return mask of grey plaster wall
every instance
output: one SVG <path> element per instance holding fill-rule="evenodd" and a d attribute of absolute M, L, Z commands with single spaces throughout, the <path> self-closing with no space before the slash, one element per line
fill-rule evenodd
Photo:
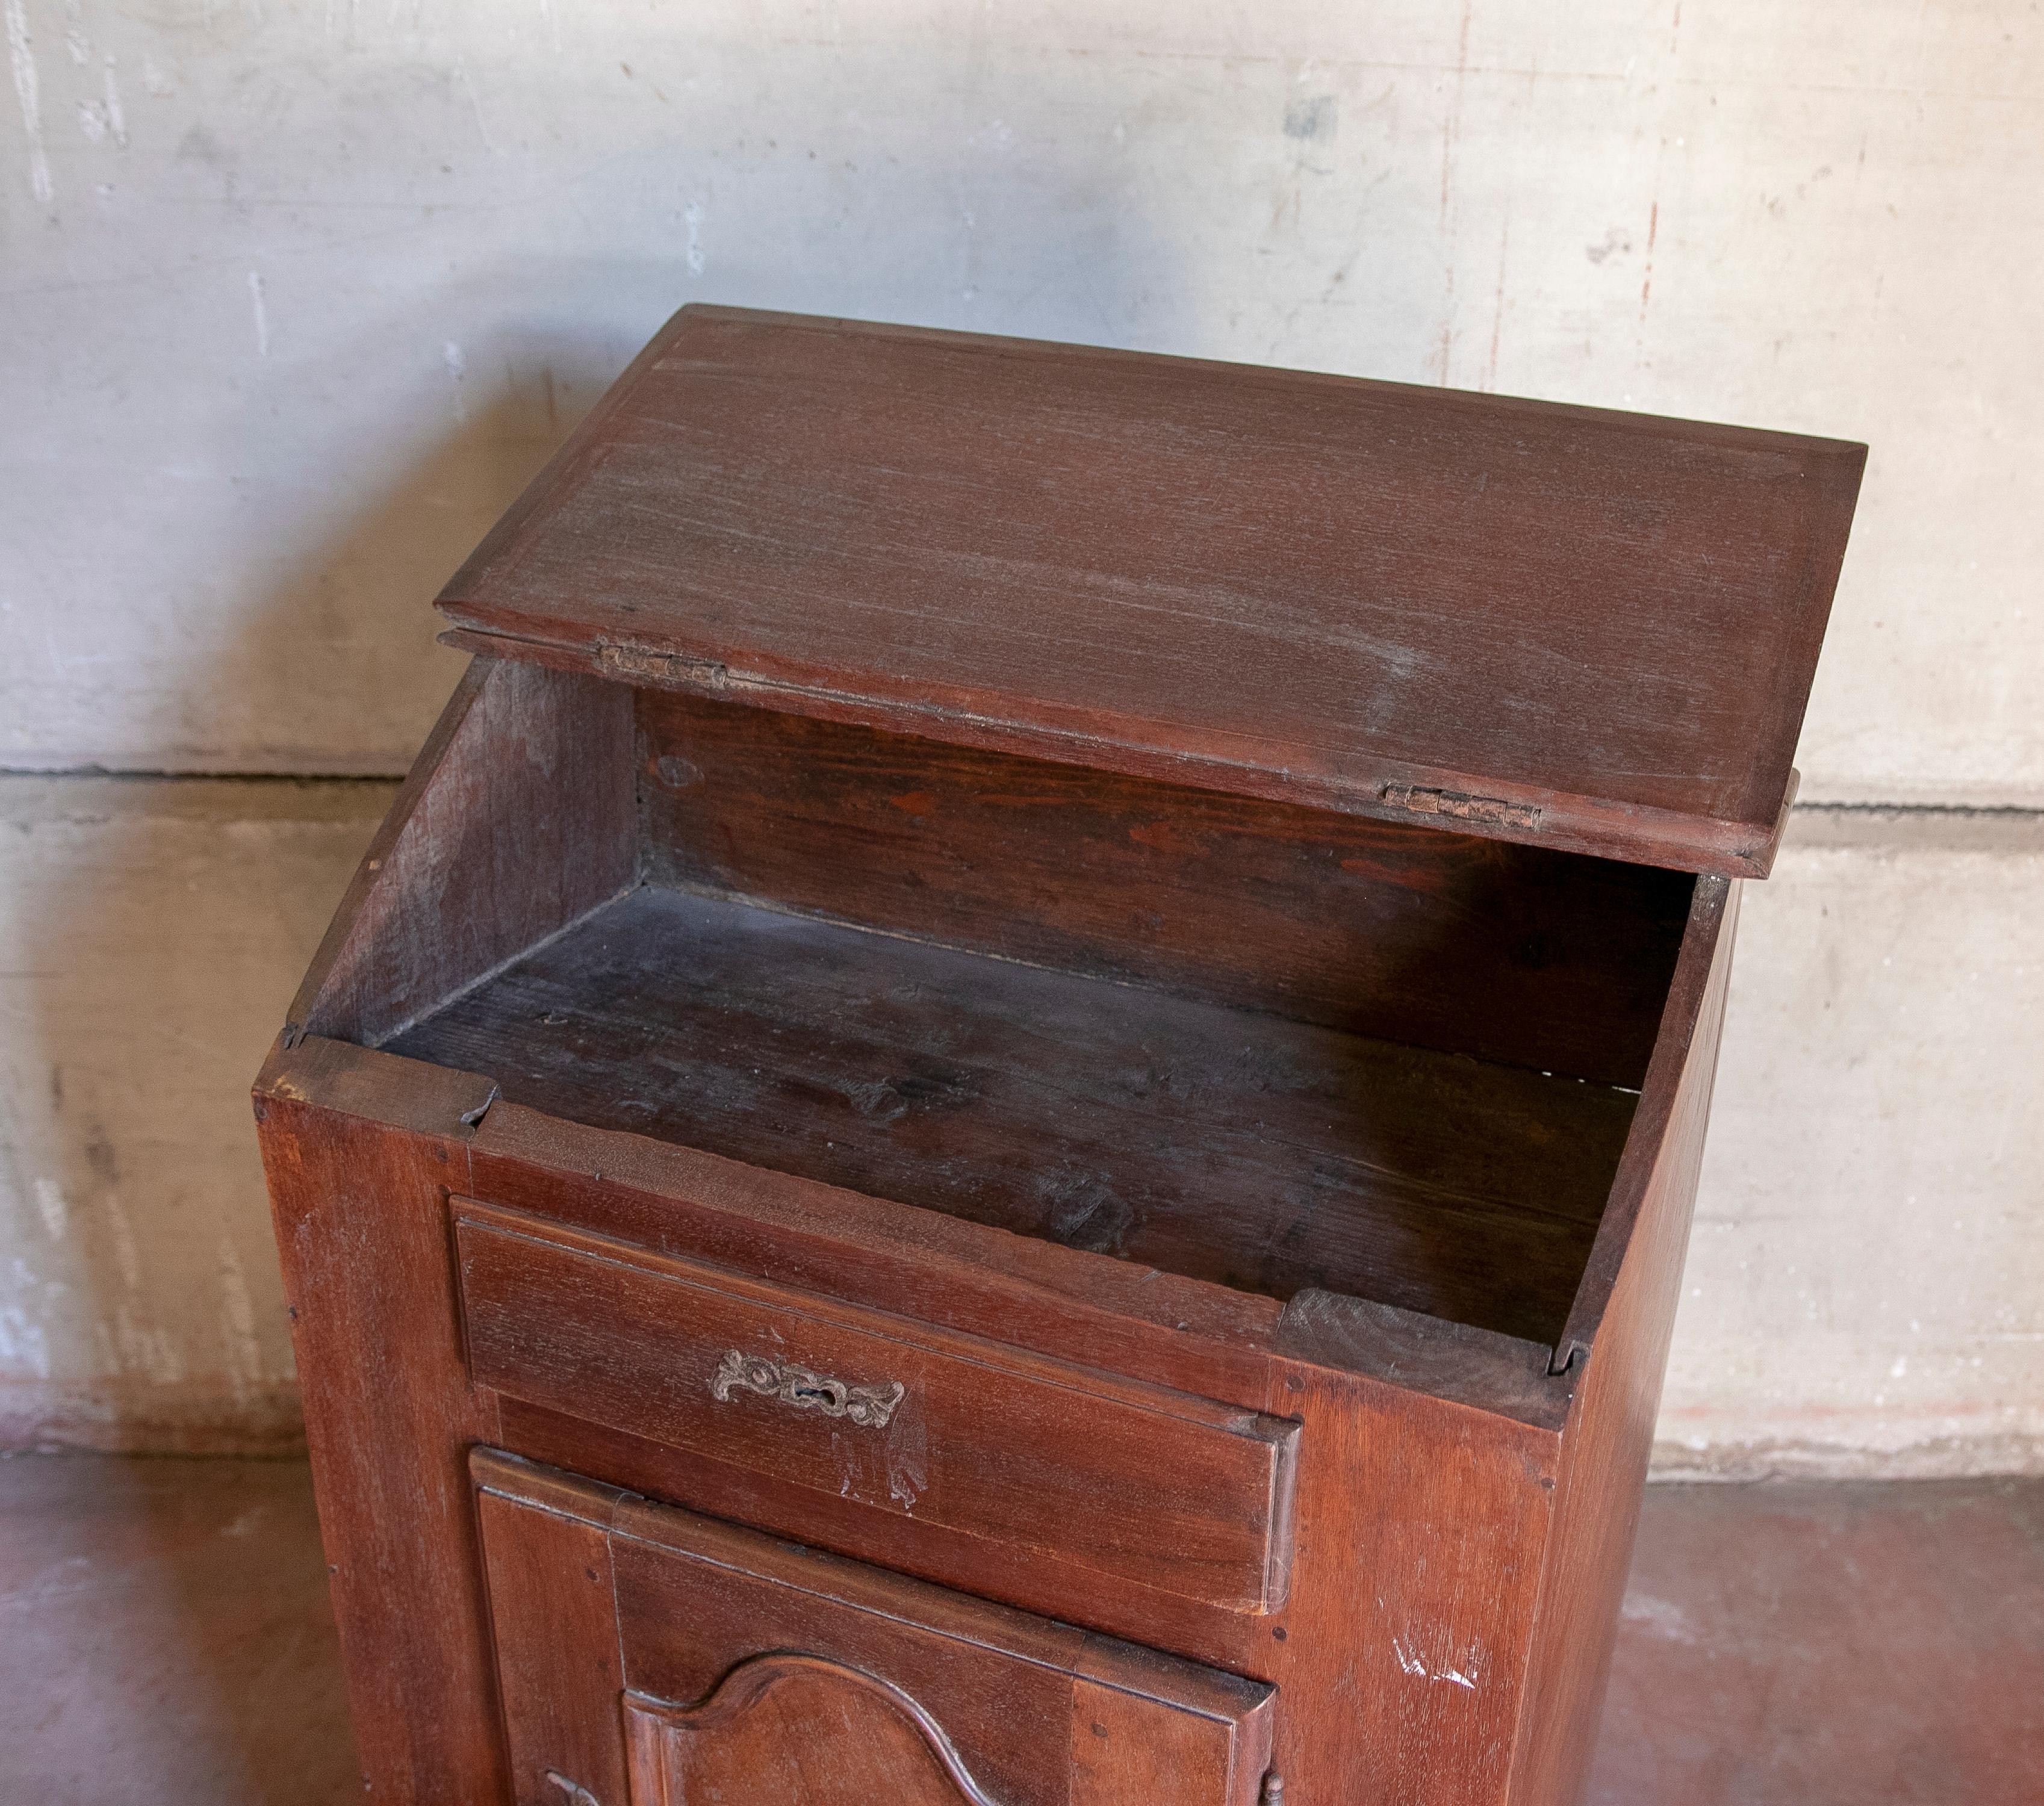
<path fill-rule="evenodd" d="M 2042 806 L 2044 339 L 2033 323 L 2044 229 L 2044 17 L 2027 3 L 1717 4 L 1135 0 L 1111 8 L 959 0 L 724 0 L 662 8 L 615 0 L 2 0 L 10 80 L 0 94 L 0 1389 L 8 1432 L 145 1445 L 289 1437 L 293 1393 L 242 1090 L 386 792 L 373 786 L 220 783 L 207 774 L 382 778 L 401 771 L 455 676 L 425 605 L 445 574 L 665 314 L 696 298 L 1130 344 L 1830 432 L 1872 442 L 1865 498 L 1801 753 L 1806 800 L 1881 808 L 1800 815 L 1776 880 L 1750 890 L 1704 1205 L 1668 1394 L 1664 1457 L 1690 1467 L 2023 1466 L 2039 1447 L 2039 1091 L 2037 809 Z"/>

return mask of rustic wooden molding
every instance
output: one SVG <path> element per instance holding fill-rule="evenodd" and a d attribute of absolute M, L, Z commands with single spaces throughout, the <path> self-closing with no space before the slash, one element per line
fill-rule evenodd
<path fill-rule="evenodd" d="M 633 1693 L 624 1695 L 624 1708 L 632 1766 L 634 1800 L 645 1806 L 681 1806 L 680 1796 L 669 1793 L 666 1776 L 667 1753 L 677 1739 L 728 1735 L 778 1687 L 805 1678 L 862 1693 L 892 1712 L 921 1742 L 966 1806 L 1002 1806 L 981 1788 L 932 1713 L 902 1689 L 847 1664 L 808 1654 L 773 1652 L 743 1662 L 727 1673 L 709 1696 L 692 1706 L 682 1706 Z"/>

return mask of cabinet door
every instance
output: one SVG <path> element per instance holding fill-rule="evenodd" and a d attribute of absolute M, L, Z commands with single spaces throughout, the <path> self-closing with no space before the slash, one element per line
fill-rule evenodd
<path fill-rule="evenodd" d="M 494 1633 L 520 1806 L 869 1806 L 882 1800 L 902 1806 L 1254 1806 L 1267 1766 L 1275 1693 L 1269 1687 L 697 1516 L 483 1450 L 474 1456 Z"/>

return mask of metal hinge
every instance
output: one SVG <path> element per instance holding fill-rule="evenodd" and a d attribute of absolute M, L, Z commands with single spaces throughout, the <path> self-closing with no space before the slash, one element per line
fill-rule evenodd
<path fill-rule="evenodd" d="M 1417 815 L 1437 816 L 1488 824 L 1523 828 L 1537 828 L 1543 813 L 1539 806 L 1470 793 L 1392 782 L 1383 786 L 1379 795 L 1383 801 Z"/>
<path fill-rule="evenodd" d="M 597 661 L 603 671 L 630 678 L 649 678 L 697 689 L 721 690 L 728 682 L 728 667 L 721 661 L 684 654 L 655 651 L 624 644 L 606 642 L 598 644 Z"/>

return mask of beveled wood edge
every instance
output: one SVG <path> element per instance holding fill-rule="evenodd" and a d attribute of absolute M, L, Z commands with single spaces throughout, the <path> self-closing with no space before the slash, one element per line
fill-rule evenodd
<path fill-rule="evenodd" d="M 493 1161 L 531 1167 L 652 1197 L 674 1195 L 720 1216 L 812 1239 L 855 1238 L 862 1250 L 923 1273 L 947 1268 L 989 1294 L 1024 1298 L 1108 1340 L 1136 1336 L 1155 1352 L 1154 1370 L 1197 1346 L 1208 1387 L 1199 1392 L 1033 1341 L 993 1336 L 966 1322 L 916 1316 L 855 1293 L 814 1293 L 837 1308 L 873 1312 L 942 1334 L 971 1338 L 1260 1418 L 1266 1424 L 1291 1424 L 1271 1384 L 1273 1361 L 1328 1370 L 1546 1431 L 1556 1428 L 1574 1384 L 1567 1375 L 1528 1375 L 1546 1352 L 1539 1345 L 1370 1301 L 1319 1292 L 1280 1301 L 1141 1266 L 620 1131 L 596 1128 L 499 1101 L 498 1084 L 486 1076 L 309 1034 L 290 1047 L 279 1036 L 252 1089 L 259 1112 L 275 1101 L 308 1106 L 464 1141 L 470 1168 L 450 1189 L 486 1208 L 532 1217 L 548 1231 L 613 1241 L 567 1222 L 479 1199 Z M 765 1243 L 759 1271 L 617 1241 L 633 1258 L 680 1259 L 715 1274 L 785 1288 L 769 1271 L 773 1247 Z M 1274 1437 L 1282 1468 L 1289 1472 L 1291 1442 Z"/>
<path fill-rule="evenodd" d="M 484 1075 L 430 1064 L 319 1036 L 303 1035 L 294 1042 L 280 1032 L 251 1089 L 259 1117 L 266 1105 L 278 1102 L 307 1106 L 420 1132 L 469 1141 L 498 1095 L 498 1086 Z"/>
<path fill-rule="evenodd" d="M 1297 1420 L 1071 1358 L 1029 1343 L 930 1324 L 926 1319 L 772 1280 L 754 1278 L 728 1266 L 657 1250 L 455 1192 L 448 1197 L 450 1231 L 459 1249 L 465 1229 L 493 1234 L 813 1320 L 831 1329 L 883 1339 L 930 1358 L 981 1367 L 998 1379 L 1056 1388 L 1102 1404 L 1148 1413 L 1198 1434 L 1227 1435 L 1248 1449 L 1244 1484 L 1255 1489 L 1262 1459 L 1261 1585 L 1230 1600 L 1135 1579 L 1124 1584 L 1239 1616 L 1261 1617 L 1280 1612 L 1285 1603 L 1294 1550 L 1294 1501 L 1301 1425 Z M 551 1408 L 524 1396 L 513 1381 L 480 1382 L 538 1411 Z M 642 1432 L 606 1420 L 602 1427 L 629 1437 Z M 466 1322 L 468 1301 L 463 1279 L 460 1311 Z M 962 1535 L 978 1534 L 955 1524 L 947 1527 Z"/>
<path fill-rule="evenodd" d="M 638 1496 L 624 1489 L 576 1474 L 479 1443 L 470 1447 L 468 1469 L 476 1490 L 605 1531 L 610 1527 L 620 1503 Z"/>
<path fill-rule="evenodd" d="M 443 598 L 459 593 L 482 570 L 506 550 L 532 513 L 561 486 L 573 480 L 593 451 L 601 453 L 603 429 L 612 416 L 635 394 L 640 378 L 663 359 L 672 340 L 682 330 L 693 309 L 686 305 L 670 316 L 624 368 L 456 570 L 443 590 Z"/>
<path fill-rule="evenodd" d="M 1001 1806 L 981 1788 L 962 1755 L 934 1716 L 906 1690 L 865 1670 L 837 1659 L 774 1650 L 748 1657 L 728 1670 L 698 1701 L 685 1704 L 628 1689 L 623 1694 L 623 1710 L 636 1763 L 643 1758 L 655 1765 L 653 1784 L 664 1787 L 664 1741 L 644 1750 L 641 1743 L 677 1731 L 693 1733 L 722 1728 L 736 1723 L 782 1681 L 801 1676 L 820 1677 L 866 1693 L 880 1700 L 917 1736 L 966 1806 Z"/>
<path fill-rule="evenodd" d="M 1304 1424 L 1293 1420 L 1265 1416 L 1264 1420 L 1282 1425 L 1282 1433 L 1275 1439 L 1266 1517 L 1265 1562 L 1262 1600 L 1249 1616 L 1279 1615 L 1289 1602 L 1291 1575 L 1296 1552 L 1298 1456 Z"/>
<path fill-rule="evenodd" d="M 459 1192 L 448 1197 L 449 1212 L 458 1229 L 463 1224 L 768 1308 L 784 1310 L 846 1331 L 878 1337 L 942 1359 L 964 1362 L 1147 1412 L 1269 1449 L 1274 1474 L 1290 1461 L 1301 1428 L 1295 1421 L 962 1331 L 933 1326 L 926 1320 L 769 1280 L 690 1257 L 672 1255 Z"/>
<path fill-rule="evenodd" d="M 1574 1383 L 1567 1371 L 1554 1372 L 1554 1351 L 1546 1345 L 1354 1297 L 1309 1289 L 1294 1295 L 1285 1306 L 1273 1346 L 1276 1352 L 1302 1362 L 1362 1374 L 1428 1397 L 1461 1403 L 1540 1429 L 1558 1432 L 1566 1421 Z"/>
<path fill-rule="evenodd" d="M 1735 873 L 1719 875 L 1764 879 L 1769 876 L 1785 836 L 1801 782 L 1800 770 L 1792 767 L 1788 772 L 1781 803 L 1773 826 L 1764 839 L 1751 849 L 1752 857 L 1750 863 Z"/>
<path fill-rule="evenodd" d="M 1589 1356 L 1644 1203 L 1657 1162 L 1661 1159 L 1716 964 L 1729 955 L 1739 899 L 1737 881 L 1719 877 L 1700 877 L 1663 1013 L 1662 1024 L 1602 1219 L 1554 1358 L 1555 1370 L 1566 1373 Z"/>
<path fill-rule="evenodd" d="M 815 1236 L 837 1229 L 865 1250 L 927 1270 L 935 1265 L 966 1269 L 989 1289 L 1027 1296 L 1080 1322 L 1153 1338 L 1162 1354 L 1191 1339 L 1224 1361 L 1251 1361 L 1231 1402 L 1266 1412 L 1266 1360 L 1274 1357 L 1335 1371 L 1545 1429 L 1558 1425 L 1573 1384 L 1566 1378 L 1527 1387 L 1527 1368 L 1546 1381 L 1545 1347 L 1374 1301 L 1354 1300 L 1380 1326 L 1377 1336 L 1316 1333 L 1301 1313 L 1278 1300 L 1100 1255 L 632 1133 L 570 1123 L 521 1105 L 501 1105 L 492 1110 L 472 1147 L 478 1189 L 490 1161 L 503 1159 L 620 1187 L 647 1196 L 681 1195 L 701 1207 Z M 1421 1363 L 1414 1351 L 1447 1337 L 1460 1358 Z M 728 1201 L 705 1195 L 714 1188 L 773 1194 Z M 1057 1358 L 1058 1350 L 1020 1343 Z M 947 1320 L 960 1334 L 984 1333 Z"/>
<path fill-rule="evenodd" d="M 311 1019 L 336 964 L 354 936 L 367 900 L 378 883 L 386 863 L 419 809 L 448 750 L 493 674 L 494 660 L 478 655 L 467 667 L 413 762 L 394 801 L 353 874 L 287 1011 L 284 1030 L 285 1046 L 294 1045 Z"/>
<path fill-rule="evenodd" d="M 930 1601 L 928 1616 L 913 1620 L 919 1629 L 1226 1723 L 1238 1722 L 1275 1696 L 1272 1685 L 870 1563 L 781 1538 L 478 1444 L 471 1449 L 468 1467 L 475 1490 L 586 1524 L 647 1548 L 680 1554 L 860 1610 L 897 1616 L 894 1602 L 906 1595 Z"/>
<path fill-rule="evenodd" d="M 922 1268 L 968 1266 L 1016 1291 L 1107 1320 L 1195 1337 L 1228 1354 L 1264 1354 L 1282 1309 L 1278 1301 L 1107 1257 L 627 1131 L 591 1127 L 517 1104 L 494 1109 L 478 1136 L 476 1186 L 488 1190 L 487 1166 L 496 1161 L 657 1200 L 670 1197 L 724 1216 L 808 1239 L 854 1244 L 863 1251 Z"/>
<path fill-rule="evenodd" d="M 940 340 L 948 348 L 998 356 L 1055 354 L 1078 361 L 1098 360 L 1190 367 L 1220 371 L 1243 380 L 1265 379 L 1274 386 L 1342 387 L 1424 394 L 1434 403 L 1496 414 L 1523 413 L 1589 421 L 1645 436 L 1662 436 L 1673 427 L 1696 444 L 1788 452 L 1848 454 L 1867 450 L 1858 442 L 1784 430 L 1500 394 L 1251 361 L 1193 356 L 1128 348 L 868 320 L 851 316 L 811 314 L 702 301 L 686 304 L 663 325 L 658 337 L 663 342 L 684 317 L 807 331 L 830 336 Z"/>
<path fill-rule="evenodd" d="M 1000 697 L 970 691 L 942 696 L 847 693 L 813 682 L 794 671 L 733 671 L 727 663 L 666 643 L 622 647 L 599 639 L 553 640 L 504 628 L 487 606 L 444 599 L 439 605 L 455 624 L 438 636 L 440 643 L 474 653 L 929 740 L 1409 825 L 1439 825 L 1453 832 L 1666 868 L 1730 876 L 1766 876 L 1785 820 L 1786 800 L 1763 820 L 1745 821 L 1614 802 L 1450 770 L 1387 759 L 1336 755 L 1314 747 L 1215 733 L 1181 742 L 1168 724 L 1143 742 L 1110 736 L 1084 713 L 1036 708 L 1033 720 L 1003 712 Z M 1496 817 L 1420 812 L 1395 799 L 1405 792 L 1451 795 L 1495 806 Z"/>

